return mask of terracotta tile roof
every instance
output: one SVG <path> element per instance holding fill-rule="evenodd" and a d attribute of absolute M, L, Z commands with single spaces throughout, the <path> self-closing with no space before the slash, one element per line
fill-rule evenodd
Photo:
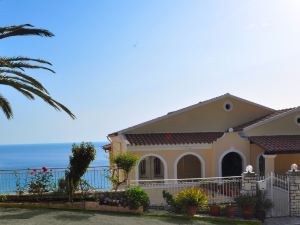
<path fill-rule="evenodd" d="M 300 135 L 279 135 L 275 136 L 257 136 L 249 137 L 250 141 L 265 149 L 265 154 L 274 154 L 295 153 L 300 153 Z"/>
<path fill-rule="evenodd" d="M 130 144 L 139 146 L 142 145 L 167 145 L 188 144 L 192 144 L 211 143 L 219 138 L 223 135 L 223 132 L 200 132 L 198 133 L 162 133 L 140 134 L 125 134 L 126 137 Z"/>
<path fill-rule="evenodd" d="M 103 146 L 102 145 L 102 149 L 106 151 L 111 151 L 111 144 L 107 144 Z"/>
<path fill-rule="evenodd" d="M 295 109 L 293 108 L 289 108 L 287 109 L 277 110 L 274 112 L 262 117 L 260 117 L 251 121 L 245 123 L 238 126 L 234 127 L 234 131 L 240 131 L 244 129 L 244 128 L 257 123 L 271 118 L 281 114 L 289 111 Z"/>

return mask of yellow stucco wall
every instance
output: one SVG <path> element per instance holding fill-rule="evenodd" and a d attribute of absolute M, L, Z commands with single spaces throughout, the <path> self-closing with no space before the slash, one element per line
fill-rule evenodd
<path fill-rule="evenodd" d="M 300 165 L 300 155 L 299 153 L 297 154 L 278 154 L 275 159 L 275 171 L 276 173 L 284 175 L 289 170 L 291 165 L 294 163 L 296 163 L 299 167 Z"/>
<path fill-rule="evenodd" d="M 239 137 L 241 136 L 237 133 L 234 132 L 230 133 L 226 133 L 213 144 L 213 150 L 214 154 L 213 157 L 212 164 L 211 164 L 214 176 L 221 176 L 220 160 L 224 157 L 224 154 L 234 151 L 240 154 L 243 160 L 243 168 L 244 170 L 245 166 L 249 164 L 250 154 L 250 148 L 249 141 L 245 138 Z"/>
<path fill-rule="evenodd" d="M 152 150 L 144 151 L 146 150 L 137 151 L 133 151 L 133 153 L 137 155 L 141 158 L 142 160 L 143 156 L 150 155 L 156 156 L 157 155 L 159 156 L 166 162 L 167 166 L 167 178 L 169 179 L 173 179 L 175 178 L 175 174 L 174 167 L 177 168 L 176 160 L 182 155 L 188 153 L 196 154 L 197 155 L 203 159 L 204 163 L 204 176 L 213 176 L 210 162 L 212 161 L 212 149 L 202 149 L 196 150 L 198 149 L 188 150 L 175 150 L 169 149 L 171 150 Z M 130 175 L 130 179 L 133 180 L 137 179 L 137 169 L 136 169 L 132 171 Z"/>
<path fill-rule="evenodd" d="M 295 123 L 295 120 L 296 116 L 300 116 L 300 112 L 294 112 L 294 113 L 270 122 L 247 131 L 244 133 L 248 136 L 252 136 L 273 135 L 286 135 L 291 134 L 296 135 L 300 135 L 300 126 Z"/>
<path fill-rule="evenodd" d="M 259 155 L 263 153 L 264 151 L 261 147 L 255 144 L 250 144 L 250 165 L 252 165 L 254 169 L 255 172 L 258 172 L 258 160 L 257 160 Z"/>
<path fill-rule="evenodd" d="M 202 132 L 225 131 L 229 128 L 239 125 L 270 113 L 272 111 L 265 108 L 256 106 L 229 96 L 211 103 L 201 106 L 195 108 L 179 114 L 174 114 L 162 120 L 157 121 L 134 129 L 130 129 L 127 133 L 147 133 L 170 132 Z M 232 110 L 228 112 L 224 110 L 224 103 L 231 102 L 233 106 Z"/>
<path fill-rule="evenodd" d="M 227 133 L 211 145 L 211 148 L 207 149 L 185 149 L 179 150 L 177 145 L 176 149 L 172 149 L 172 145 L 169 149 L 159 149 L 159 148 L 151 150 L 137 150 L 131 151 L 136 154 L 141 158 L 150 155 L 157 155 L 161 157 L 165 161 L 167 165 L 167 179 L 175 179 L 175 170 L 178 168 L 176 163 L 182 155 L 187 154 L 195 154 L 199 156 L 203 159 L 204 163 L 204 170 L 203 172 L 205 177 L 214 177 L 221 176 L 221 163 L 220 165 L 221 160 L 227 153 L 232 152 L 236 152 L 240 154 L 243 160 L 243 165 L 244 167 L 250 163 L 250 145 L 248 140 L 239 136 L 239 134 L 235 133 Z M 134 180 L 137 179 L 137 169 L 130 174 L 130 179 Z"/>

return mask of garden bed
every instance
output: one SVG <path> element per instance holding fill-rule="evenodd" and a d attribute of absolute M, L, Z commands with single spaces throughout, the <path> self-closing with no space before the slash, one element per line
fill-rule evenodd
<path fill-rule="evenodd" d="M 98 202 L 87 201 L 83 201 L 85 202 L 0 202 L 0 207 L 7 207 L 28 208 L 40 208 L 57 209 L 78 210 L 89 210 L 93 211 L 112 212 L 127 213 L 138 214 L 142 214 L 143 212 L 143 207 L 139 207 L 138 209 L 130 209 L 129 207 L 117 206 L 105 205 L 101 205 L 100 206 Z"/>
<path fill-rule="evenodd" d="M 16 194 L 4 195 L 0 195 L 0 207 L 12 207 L 35 208 L 65 209 L 72 209 L 89 210 L 109 212 L 117 212 L 139 214 L 143 214 L 143 207 L 139 207 L 132 209 L 129 204 L 126 196 L 125 195 L 125 191 L 100 191 L 98 192 L 90 193 L 83 196 L 82 193 L 74 193 L 72 201 L 69 201 L 69 196 L 64 193 L 45 193 L 42 195 L 32 194 L 14 195 Z"/>

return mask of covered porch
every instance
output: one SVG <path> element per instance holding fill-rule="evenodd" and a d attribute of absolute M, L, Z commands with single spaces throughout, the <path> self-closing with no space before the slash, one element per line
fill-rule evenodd
<path fill-rule="evenodd" d="M 258 175 L 263 176 L 268 176 L 272 173 L 280 174 L 281 175 L 285 175 L 287 170 L 289 169 L 291 165 L 295 163 L 300 166 L 300 135 L 276 135 L 274 136 L 257 136 L 249 138 L 252 145 L 254 144 L 258 146 L 260 150 L 257 154 L 252 161 L 256 161 L 257 162 L 252 164 L 255 165 L 256 163 L 256 171 Z"/>

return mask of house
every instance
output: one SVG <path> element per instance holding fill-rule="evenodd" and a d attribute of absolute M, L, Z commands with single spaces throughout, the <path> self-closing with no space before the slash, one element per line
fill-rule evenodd
<path fill-rule="evenodd" d="M 131 173 L 130 178 L 134 180 L 171 179 L 175 179 L 209 177 L 240 176 L 246 165 L 251 164 L 257 174 L 264 175 L 273 172 L 284 175 L 292 163 L 300 164 L 300 107 L 277 110 L 228 94 L 221 96 L 172 112 L 160 117 L 128 128 L 108 135 L 111 143 L 103 147 L 112 157 L 120 152 L 128 151 L 141 156 L 135 170 Z"/>

